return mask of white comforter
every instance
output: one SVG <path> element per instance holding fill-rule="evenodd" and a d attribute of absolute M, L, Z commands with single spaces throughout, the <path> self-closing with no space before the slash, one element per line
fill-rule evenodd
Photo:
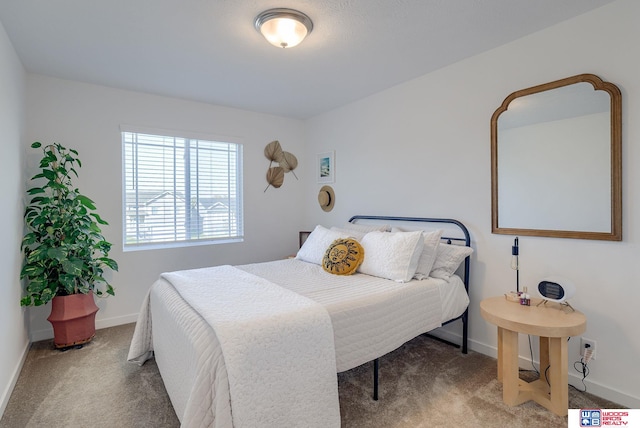
<path fill-rule="evenodd" d="M 442 326 L 441 285 L 447 285 L 444 280 L 432 279 L 402 283 L 358 273 L 347 277 L 328 274 L 318 265 L 297 260 L 280 260 L 271 262 L 242 265 L 238 267 L 322 304 L 328 311 L 333 325 L 336 354 L 337 371 L 341 372 L 351 369 L 394 350 L 406 342 L 423 333 Z"/>
<path fill-rule="evenodd" d="M 337 371 L 344 371 L 389 352 L 416 336 L 440 326 L 442 322 L 460 316 L 469 302 L 461 280 L 454 276 L 450 282 L 434 279 L 399 284 L 395 282 L 360 274 L 345 278 L 328 274 L 319 266 L 297 260 L 281 260 L 273 262 L 239 266 L 241 270 L 257 275 L 320 304 L 328 311 L 333 327 L 335 355 L 328 359 L 336 361 Z M 129 354 L 129 359 L 141 363 L 156 351 L 155 357 L 174 408 L 184 427 L 233 427 L 227 369 L 216 332 L 186 303 L 184 299 L 165 278 L 160 278 L 152 287 L 141 311 Z"/>
<path fill-rule="evenodd" d="M 299 426 L 323 428 L 340 426 L 333 332 L 329 316 L 322 305 L 256 276 L 229 266 L 164 273 L 161 277 L 170 282 L 183 299 L 212 327 L 220 343 L 228 377 L 231 412 L 234 427 L 272 427 Z M 212 397 L 206 384 L 211 377 L 204 375 L 196 383 L 193 391 L 202 391 L 203 397 L 190 397 L 197 402 L 203 404 L 202 409 L 194 408 L 201 416 L 188 416 L 195 426 L 202 426 L 212 413 L 206 401 Z"/>

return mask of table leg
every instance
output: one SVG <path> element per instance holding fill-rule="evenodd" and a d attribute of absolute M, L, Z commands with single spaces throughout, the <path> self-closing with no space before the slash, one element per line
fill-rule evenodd
<path fill-rule="evenodd" d="M 501 328 L 499 328 L 499 341 L 502 345 L 499 355 L 499 362 L 501 359 L 502 369 L 500 373 L 502 373 L 503 393 L 503 401 L 507 404 L 512 406 L 520 403 L 519 398 L 519 376 L 518 353 L 518 333 Z"/>
<path fill-rule="evenodd" d="M 549 366 L 549 338 L 545 337 L 539 337 L 540 357 L 540 378 L 546 382 L 545 372 Z"/>
<path fill-rule="evenodd" d="M 500 327 L 498 327 L 497 354 L 497 378 L 499 382 L 502 382 L 503 378 L 502 356 L 503 348 L 503 329 Z"/>
<path fill-rule="evenodd" d="M 551 392 L 550 396 L 552 411 L 561 416 L 566 416 L 568 413 L 568 370 L 567 365 L 568 351 L 568 347 L 566 338 L 549 338 L 549 357 L 550 361 L 549 380 Z"/>

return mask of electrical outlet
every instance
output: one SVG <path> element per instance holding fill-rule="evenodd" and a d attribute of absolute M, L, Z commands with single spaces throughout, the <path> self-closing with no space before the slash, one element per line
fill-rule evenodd
<path fill-rule="evenodd" d="M 591 360 L 595 360 L 596 358 L 596 342 L 593 340 L 582 337 L 581 339 L 580 348 L 580 354 L 583 358 L 585 354 L 585 350 L 587 347 L 591 349 Z"/>

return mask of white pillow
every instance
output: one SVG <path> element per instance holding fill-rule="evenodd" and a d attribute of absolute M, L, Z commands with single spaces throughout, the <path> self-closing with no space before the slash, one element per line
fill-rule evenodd
<path fill-rule="evenodd" d="M 443 230 L 439 229 L 431 232 L 423 232 L 424 245 L 418 264 L 414 278 L 418 279 L 426 279 L 429 275 L 434 265 L 436 259 L 441 237 L 443 233 Z"/>
<path fill-rule="evenodd" d="M 356 231 L 362 232 L 366 233 L 374 231 L 382 231 L 387 232 L 391 230 L 391 226 L 388 224 L 359 224 L 349 222 L 345 224 L 340 228 Z"/>
<path fill-rule="evenodd" d="M 361 241 L 365 256 L 363 261 L 358 270 L 359 272 L 400 282 L 407 282 L 414 276 L 424 244 L 422 237 L 422 231 L 389 233 L 389 232 L 374 231 L 366 234 Z"/>
<path fill-rule="evenodd" d="M 423 230 L 424 246 L 418 264 L 414 278 L 421 280 L 428 278 L 437 256 L 437 249 L 441 239 L 440 239 L 444 231 L 440 229 L 428 232 Z M 391 232 L 406 231 L 396 227 L 392 227 Z"/>
<path fill-rule="evenodd" d="M 330 228 L 330 230 L 345 234 L 346 234 L 360 242 L 364 236 L 365 236 L 366 232 L 359 231 L 351 229 L 346 228 L 334 227 L 336 226 Z"/>
<path fill-rule="evenodd" d="M 448 280 L 455 272 L 464 259 L 473 253 L 473 248 L 465 246 L 440 243 L 437 250 L 437 256 L 429 276 Z"/>
<path fill-rule="evenodd" d="M 304 261 L 317 264 L 322 264 L 322 260 L 327 249 L 335 239 L 350 237 L 348 234 L 330 230 L 320 225 L 317 225 L 299 250 L 295 258 Z"/>

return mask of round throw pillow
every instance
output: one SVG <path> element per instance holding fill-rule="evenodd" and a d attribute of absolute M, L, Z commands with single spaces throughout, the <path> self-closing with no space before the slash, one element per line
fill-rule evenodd
<path fill-rule="evenodd" d="M 350 238 L 341 238 L 335 240 L 328 248 L 324 254 L 322 266 L 325 271 L 337 275 L 349 275 L 354 273 L 363 261 L 364 257 L 364 250 L 360 243 L 354 239 Z"/>

